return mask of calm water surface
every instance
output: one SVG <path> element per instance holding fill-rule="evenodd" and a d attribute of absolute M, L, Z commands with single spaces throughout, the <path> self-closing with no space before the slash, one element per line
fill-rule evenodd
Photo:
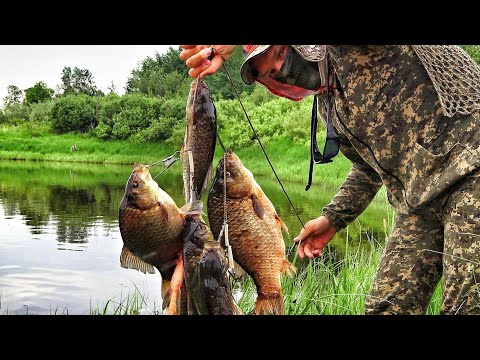
<path fill-rule="evenodd" d="M 102 310 L 107 305 L 108 314 L 123 300 L 137 291 L 145 297 L 145 313 L 161 307 L 161 278 L 159 274 L 143 274 L 137 271 L 120 267 L 119 257 L 123 244 L 118 226 L 118 209 L 132 166 L 37 162 L 0 161 L 0 314 L 88 314 L 93 310 Z M 385 232 L 384 223 L 390 224 L 392 215 L 383 197 L 379 196 L 359 219 L 346 230 L 342 230 L 332 244 L 339 249 L 343 249 L 347 236 L 351 243 L 383 241 Z M 285 187 L 303 222 L 318 216 L 323 205 L 329 201 L 337 189 L 326 189 L 314 184 L 308 193 L 304 191 L 304 184 L 284 183 Z M 279 215 L 289 228 L 291 237 L 298 235 L 301 225 L 276 180 L 271 177 L 257 177 L 257 181 L 275 206 Z M 181 166 L 178 162 L 157 179 L 158 185 L 173 197 L 179 207 L 183 204 Z M 285 234 L 286 246 L 290 247 L 292 240 Z M 151 171 L 154 176 L 163 169 L 157 168 Z"/>

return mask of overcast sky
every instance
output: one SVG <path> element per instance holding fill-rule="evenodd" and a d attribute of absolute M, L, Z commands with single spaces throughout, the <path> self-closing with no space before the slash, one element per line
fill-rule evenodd
<path fill-rule="evenodd" d="M 0 45 L 0 107 L 3 107 L 3 100 L 7 93 L 7 86 L 15 85 L 24 90 L 35 85 L 38 81 L 42 81 L 55 91 L 57 86 L 61 84 L 61 73 L 65 66 L 87 69 L 92 73 L 96 87 L 108 94 L 108 88 L 113 80 L 117 93 L 123 94 L 127 79 L 131 75 L 131 71 L 136 68 L 142 60 L 149 56 L 154 58 L 155 52 L 165 53 L 170 46 L 177 49 L 178 45 Z"/>

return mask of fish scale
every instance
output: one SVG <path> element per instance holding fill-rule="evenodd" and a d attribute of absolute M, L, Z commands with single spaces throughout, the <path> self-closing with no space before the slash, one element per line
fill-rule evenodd
<path fill-rule="evenodd" d="M 252 277 L 257 289 L 256 314 L 263 313 L 283 314 L 284 310 L 280 277 L 281 273 L 294 273 L 295 267 L 286 260 L 285 247 L 281 228 L 288 230 L 278 216 L 273 205 L 256 182 L 251 173 L 234 153 L 230 151 L 221 159 L 217 169 L 215 179 L 208 197 L 208 216 L 214 238 L 218 237 L 224 222 L 223 173 L 223 158 L 227 159 L 227 197 L 226 202 L 229 233 L 229 239 L 235 261 Z"/>
<path fill-rule="evenodd" d="M 217 126 L 215 105 L 212 100 L 208 86 L 202 79 L 194 79 L 191 84 L 186 107 L 186 120 L 187 124 L 184 141 L 181 152 L 183 168 L 184 192 L 186 202 L 200 198 L 208 180 L 208 175 L 211 170 L 216 143 Z M 190 179 L 193 176 L 193 195 L 191 192 Z M 193 159 L 193 174 L 191 170 L 191 159 Z"/>
<path fill-rule="evenodd" d="M 228 279 L 227 267 L 223 249 L 219 242 L 213 240 L 213 236 L 211 230 L 203 220 L 201 214 L 193 215 L 187 214 L 184 225 L 183 236 L 184 246 L 183 253 L 185 273 L 185 282 L 188 295 L 188 303 L 187 307 L 189 315 L 239 315 L 243 313 L 234 300 L 231 291 Z"/>

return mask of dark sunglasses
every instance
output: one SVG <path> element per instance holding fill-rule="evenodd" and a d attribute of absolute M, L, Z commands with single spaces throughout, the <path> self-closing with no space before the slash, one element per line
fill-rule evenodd
<path fill-rule="evenodd" d="M 332 158 L 338 154 L 339 150 L 339 139 L 334 130 L 332 121 L 331 116 L 327 116 L 327 127 L 326 138 L 323 153 L 320 152 L 317 143 L 316 133 L 317 129 L 317 124 L 318 120 L 316 119 L 312 122 L 311 137 L 312 135 L 311 148 L 311 153 L 313 160 L 314 164 L 322 164 L 332 162 Z M 312 111 L 312 117 L 314 111 L 317 118 L 317 99 L 315 95 L 313 110 Z M 331 104 L 327 103 L 327 113 L 329 112 Z"/>
<path fill-rule="evenodd" d="M 317 102 L 317 97 L 315 94 L 312 109 L 311 134 L 311 146 L 310 148 L 311 154 L 309 176 L 308 183 L 304 191 L 308 191 L 312 182 L 313 168 L 313 164 L 324 164 L 334 161 L 331 159 L 338 154 L 340 148 L 339 139 L 335 132 L 331 117 L 331 109 L 332 103 L 330 95 L 330 90 L 327 85 L 327 91 L 326 108 L 327 112 L 326 133 L 326 138 L 323 153 L 320 152 L 318 147 L 317 140 L 318 107 Z"/>

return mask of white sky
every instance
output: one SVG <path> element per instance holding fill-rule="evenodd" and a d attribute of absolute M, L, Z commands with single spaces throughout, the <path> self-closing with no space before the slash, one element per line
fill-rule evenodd
<path fill-rule="evenodd" d="M 64 67 L 87 69 L 91 71 L 96 87 L 108 94 L 108 88 L 113 80 L 116 90 L 119 95 L 124 94 L 124 88 L 132 70 L 138 67 L 139 63 L 147 57 L 154 57 L 156 51 L 160 54 L 165 53 L 170 46 L 177 49 L 178 45 L 0 45 L 0 108 L 3 107 L 3 100 L 7 94 L 7 86 L 15 85 L 24 90 L 35 85 L 38 81 L 42 81 L 55 91 L 57 86 L 61 84 L 61 74 Z"/>

